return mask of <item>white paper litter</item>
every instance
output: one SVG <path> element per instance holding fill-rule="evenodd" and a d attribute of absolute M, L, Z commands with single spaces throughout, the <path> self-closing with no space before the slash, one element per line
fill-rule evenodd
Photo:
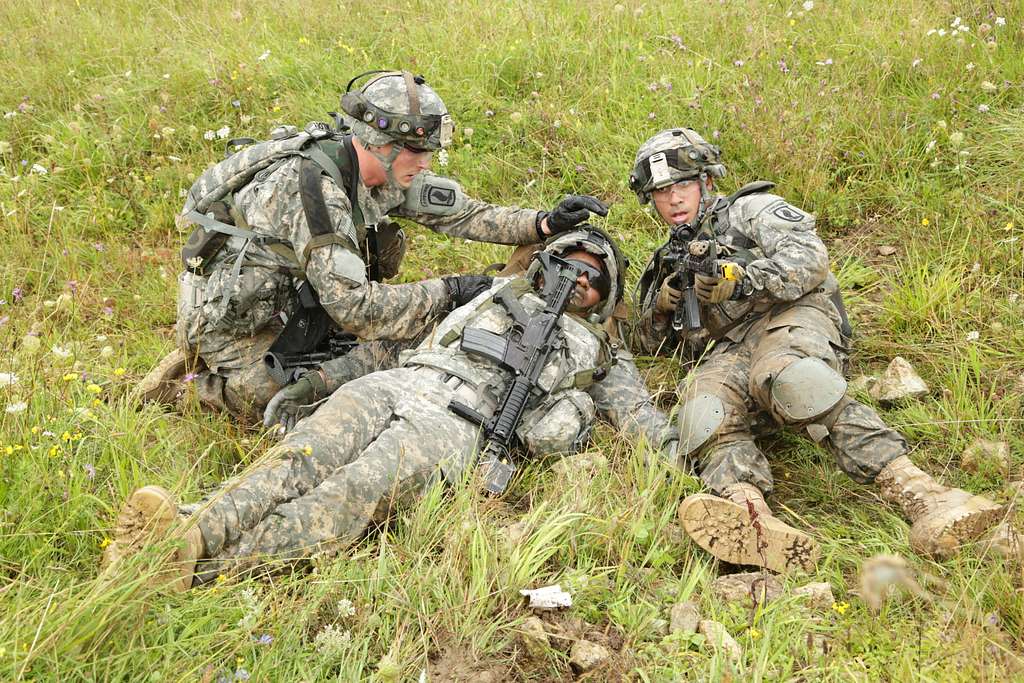
<path fill-rule="evenodd" d="M 533 608 L 548 609 L 554 609 L 564 607 L 570 607 L 572 604 L 572 599 L 569 593 L 562 590 L 559 584 L 557 584 L 536 589 L 524 589 L 520 590 L 520 594 L 529 598 L 529 607 Z"/>

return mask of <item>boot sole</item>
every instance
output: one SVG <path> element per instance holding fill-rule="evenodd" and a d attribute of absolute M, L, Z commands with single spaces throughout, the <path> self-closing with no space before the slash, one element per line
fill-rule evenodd
<path fill-rule="evenodd" d="M 945 560 L 955 555 L 961 546 L 976 540 L 987 531 L 997 525 L 1004 515 L 1004 508 L 981 496 L 973 496 L 960 505 L 935 515 L 925 517 L 911 526 L 910 545 L 918 553 L 941 560 Z"/>
<path fill-rule="evenodd" d="M 730 501 L 708 494 L 695 494 L 686 498 L 679 507 L 678 515 L 685 531 L 695 543 L 718 559 L 734 564 L 763 567 L 779 573 L 803 572 L 812 573 L 815 569 L 821 550 L 810 536 L 787 525 L 774 517 L 758 515 L 755 522 L 746 508 Z"/>
<path fill-rule="evenodd" d="M 142 403 L 173 404 L 180 389 L 179 380 L 183 378 L 188 370 L 189 360 L 181 349 L 174 349 L 159 362 L 142 380 L 138 386 L 139 396 Z"/>

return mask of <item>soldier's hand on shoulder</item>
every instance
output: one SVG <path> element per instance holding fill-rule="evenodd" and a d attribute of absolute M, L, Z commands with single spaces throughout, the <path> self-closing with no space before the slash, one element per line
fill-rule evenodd
<path fill-rule="evenodd" d="M 655 313 L 663 315 L 667 315 L 672 313 L 676 310 L 679 300 L 682 295 L 681 289 L 678 289 L 674 274 L 666 278 L 663 282 L 659 290 L 655 303 Z"/>
<path fill-rule="evenodd" d="M 544 217 L 547 222 L 548 234 L 555 235 L 564 232 L 570 231 L 580 224 L 587 221 L 591 212 L 602 217 L 608 215 L 608 206 L 593 196 L 585 195 L 566 195 L 553 210 Z"/>
<path fill-rule="evenodd" d="M 447 288 L 452 309 L 466 304 L 482 292 L 490 288 L 493 282 L 493 277 L 484 275 L 459 275 L 442 277 L 442 280 Z"/>

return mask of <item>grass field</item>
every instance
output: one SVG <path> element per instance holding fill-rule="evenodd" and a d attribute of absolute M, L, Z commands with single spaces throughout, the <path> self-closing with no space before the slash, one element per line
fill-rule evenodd
<path fill-rule="evenodd" d="M 222 150 L 224 136 L 266 136 L 272 124 L 323 119 L 349 77 L 367 69 L 395 66 L 422 72 L 445 99 L 460 129 L 446 167 L 473 195 L 495 202 L 549 208 L 565 191 L 592 193 L 613 204 L 606 226 L 623 239 L 632 264 L 630 283 L 664 234 L 628 191 L 626 180 L 637 145 L 662 127 L 691 125 L 722 144 L 730 171 L 723 190 L 756 179 L 774 180 L 790 202 L 817 215 L 857 329 L 854 374 L 879 373 L 895 354 L 911 361 L 933 389 L 926 398 L 881 411 L 911 439 L 914 461 L 949 481 L 1005 502 L 1024 465 L 1024 93 L 1024 4 L 910 0 L 895 4 L 851 0 L 778 3 L 737 0 L 697 3 L 587 1 L 277 2 L 7 0 L 0 5 L 0 245 L 0 680 L 257 681 L 381 680 L 564 680 L 572 677 L 566 649 L 581 632 L 610 646 L 613 658 L 586 680 L 1024 680 L 1024 576 L 1020 566 L 968 552 L 939 566 L 912 555 L 898 512 L 837 471 L 828 454 L 796 435 L 768 442 L 785 518 L 813 532 L 823 545 L 823 562 L 812 578 L 787 579 L 785 596 L 758 609 L 724 603 L 708 590 L 720 569 L 674 526 L 676 505 L 698 480 L 644 465 L 645 453 L 601 430 L 592 451 L 606 456 L 589 468 L 553 469 L 550 462 L 532 464 L 507 497 L 490 501 L 467 489 L 437 491 L 347 554 L 296 574 L 236 581 L 174 597 L 144 587 L 145 563 L 98 580 L 98 561 L 121 500 L 141 483 L 162 484 L 190 501 L 261 456 L 271 437 L 194 410 L 181 416 L 135 405 L 130 389 L 173 344 L 181 192 Z M 874 616 L 854 592 L 861 562 L 877 553 L 903 554 L 917 571 L 935 575 L 934 600 L 897 600 Z M 417 228 L 403 281 L 503 261 L 503 248 L 464 243 Z M 547 652 L 527 653 L 520 638 L 528 612 L 517 590 L 558 582 L 575 598 Z M 745 650 L 736 665 L 695 637 L 662 636 L 670 607 L 688 598 L 725 626 Z M 960 453 L 979 436 L 1010 443 L 1009 470 L 960 471 Z M 810 610 L 789 592 L 808 580 L 830 582 L 836 607 Z M 639 360 L 668 406 L 679 371 L 670 361 Z"/>

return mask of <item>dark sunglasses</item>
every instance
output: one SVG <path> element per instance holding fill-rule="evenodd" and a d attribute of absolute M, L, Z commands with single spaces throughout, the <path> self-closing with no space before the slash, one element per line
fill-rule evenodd
<path fill-rule="evenodd" d="M 597 290 L 603 298 L 608 296 L 610 288 L 610 283 L 608 275 L 603 271 L 583 261 L 575 259 L 565 259 L 565 262 L 587 276 L 589 286 Z"/>

